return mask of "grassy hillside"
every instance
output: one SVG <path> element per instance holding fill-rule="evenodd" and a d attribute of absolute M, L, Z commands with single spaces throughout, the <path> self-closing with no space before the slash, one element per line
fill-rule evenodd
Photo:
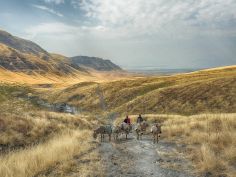
<path fill-rule="evenodd" d="M 23 72 L 28 74 L 32 74 L 36 73 L 41 74 L 49 74 L 47 73 L 55 74 L 60 76 L 65 74 L 74 75 L 78 71 L 83 71 L 78 67 L 74 67 L 69 63 L 69 59 L 65 60 L 66 59 L 62 60 L 63 57 L 58 55 L 52 55 L 38 45 L 31 41 L 19 38 L 12 35 L 7 32 L 0 30 L 0 67 L 10 71 Z"/>
<path fill-rule="evenodd" d="M 160 137 L 161 141 L 174 142 L 179 146 L 178 153 L 192 161 L 195 168 L 196 173 L 200 176 L 204 176 L 207 172 L 211 174 L 211 176 L 225 176 L 234 177 L 236 173 L 235 165 L 236 161 L 236 141 L 234 141 L 236 137 L 236 113 L 231 113 L 229 114 L 201 114 L 189 116 L 185 116 L 165 114 L 147 114 L 142 117 L 150 124 L 157 122 L 162 123 L 162 133 Z M 116 119 L 115 124 L 119 124 L 123 121 L 124 117 L 120 117 Z M 130 115 L 131 122 L 135 122 L 138 115 Z"/>
<path fill-rule="evenodd" d="M 83 70 L 79 70 L 79 67 L 75 68 L 65 61 L 60 59 L 61 58 L 57 59 L 57 56 L 53 55 L 53 56 L 48 55 L 46 59 L 37 55 L 27 53 L 23 53 L 19 51 L 1 43 L 0 44 L 0 67 L 10 71 L 23 72 L 31 75 L 35 73 L 43 74 L 47 74 L 49 73 L 61 76 L 66 74 L 73 75 L 77 72 L 81 71 Z"/>
<path fill-rule="evenodd" d="M 90 134 L 90 129 L 101 122 L 92 116 L 76 115 L 61 113 L 51 112 L 43 109 L 29 99 L 28 95 L 32 95 L 36 92 L 31 88 L 27 86 L 21 85 L 1 83 L 0 86 L 0 149 L 0 176 L 3 177 L 16 177 L 14 176 L 25 177 L 38 176 L 40 172 L 44 172 L 60 162 L 65 162 L 61 172 L 68 172 L 69 168 L 73 168 L 72 164 L 67 161 L 76 162 L 76 157 L 85 154 L 91 155 L 89 150 L 92 148 L 96 148 L 97 144 L 95 143 L 91 144 L 92 137 Z M 91 169 L 83 167 L 85 165 L 77 166 L 80 175 L 84 173 L 80 170 L 85 170 L 84 175 L 96 175 L 102 171 L 95 172 L 91 168 L 101 168 L 98 161 L 90 162 Z M 98 158 L 96 153 L 93 151 L 93 158 Z"/>
<path fill-rule="evenodd" d="M 51 173 L 55 176 L 63 176 L 72 171 L 83 176 L 104 176 L 98 152 L 94 150 L 98 144 L 92 141 L 91 129 L 106 122 L 107 115 L 117 117 L 116 112 L 122 115 L 127 113 L 136 115 L 140 113 L 151 123 L 157 121 L 163 123 L 163 131 L 162 140 L 175 142 L 184 146 L 178 150 L 192 160 L 200 175 L 210 171 L 213 175 L 227 174 L 229 177 L 234 175 L 235 153 L 235 114 L 222 114 L 236 111 L 236 66 L 214 69 L 185 74 L 160 77 L 128 77 L 119 81 L 111 75 L 100 75 L 99 77 L 85 76 L 79 79 L 71 77 L 56 77 L 50 74 L 43 76 L 34 75 L 30 76 L 23 73 L 18 73 L 2 70 L 0 77 L 5 82 L 0 85 L 0 158 L 0 176 L 46 176 Z M 27 96 L 34 94 L 42 96 L 52 102 L 65 102 L 77 106 L 82 113 L 78 115 L 51 112 L 38 107 Z M 82 161 L 78 164 L 82 154 L 89 160 L 89 164 Z M 202 114 L 191 116 L 182 116 L 190 114 L 205 113 L 207 112 L 222 113 L 218 114 Z M 119 116 L 115 123 L 120 123 L 124 116 Z M 131 116 L 133 123 L 136 116 Z M 8 82 L 18 82 L 18 84 L 12 84 Z M 109 77 L 115 80 L 109 82 Z"/>
<path fill-rule="evenodd" d="M 35 55 L 26 53 L 22 53 L 12 48 L 0 43 L 0 82 L 9 83 L 17 83 L 31 85 L 37 85 L 48 84 L 54 86 L 68 87 L 68 85 L 72 85 L 81 82 L 90 81 L 105 82 L 122 78 L 131 77 L 126 74 L 122 74 L 110 72 L 98 72 L 94 71 L 91 73 L 87 72 L 85 69 L 71 63 L 66 57 L 56 54 L 50 54 L 46 60 Z"/>
<path fill-rule="evenodd" d="M 79 127 L 83 128 L 91 128 L 92 125 L 98 122 L 93 122 L 95 119 L 82 116 L 83 115 L 78 116 L 74 115 L 51 112 L 46 109 L 43 109 L 43 107 L 39 107 L 35 100 L 27 96 L 29 95 L 33 96 L 36 92 L 29 87 L 20 85 L 4 84 L 0 84 L 0 105 L 1 103 L 0 112 L 0 149 L 5 149 L 13 147 L 23 147 L 38 141 L 41 138 L 45 139 L 51 134 L 57 133 L 59 130 L 63 130 L 65 128 L 75 129 Z"/>
<path fill-rule="evenodd" d="M 193 114 L 205 112 L 235 112 L 236 108 L 236 66 L 232 66 L 230 67 L 199 71 L 188 74 L 182 74 L 170 76 L 158 77 L 151 77 L 102 83 L 99 84 L 94 82 L 87 82 L 71 86 L 51 97 L 51 101 L 63 102 L 67 102 L 78 107 L 83 111 L 104 112 L 104 111 L 122 113 L 134 114 L 143 113 L 152 113 Z"/>
<path fill-rule="evenodd" d="M 15 36 L 14 36 L 7 32 L 0 29 L 0 43 L 4 44 L 8 46 L 21 52 L 35 55 L 39 57 L 44 57 L 45 59 L 49 57 L 49 53 L 43 49 L 38 45 L 34 43 L 31 41 L 19 38 Z"/>

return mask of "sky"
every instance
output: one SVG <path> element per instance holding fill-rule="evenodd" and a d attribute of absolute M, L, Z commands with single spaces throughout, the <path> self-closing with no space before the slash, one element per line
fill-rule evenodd
<path fill-rule="evenodd" d="M 108 59 L 125 68 L 138 68 L 153 67 L 165 69 L 166 68 L 206 68 L 236 64 L 236 0 L 0 0 L 0 28 L 9 32 L 16 36 L 31 40 L 50 52 L 57 53 L 69 56 L 83 55 L 100 57 Z"/>

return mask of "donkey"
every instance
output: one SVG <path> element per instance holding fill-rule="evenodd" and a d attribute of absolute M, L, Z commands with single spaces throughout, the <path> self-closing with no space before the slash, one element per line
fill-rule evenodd
<path fill-rule="evenodd" d="M 161 125 L 156 123 L 157 124 L 154 124 L 151 128 L 151 132 L 153 136 L 153 143 L 158 143 L 159 137 L 161 135 L 158 135 L 162 133 L 161 130 Z"/>
<path fill-rule="evenodd" d="M 100 126 L 100 127 L 94 130 L 93 135 L 94 139 L 96 139 L 99 133 L 101 136 L 101 142 L 104 141 L 105 137 L 105 134 L 108 134 L 109 138 L 109 141 L 111 141 L 112 129 L 111 125 L 103 125 L 105 126 Z"/>
<path fill-rule="evenodd" d="M 120 126 L 115 126 L 112 131 L 114 136 L 114 140 L 118 140 L 119 135 L 122 133 L 122 130 Z"/>
<path fill-rule="evenodd" d="M 138 124 L 137 123 L 137 127 L 135 129 L 137 136 L 138 141 L 140 139 L 142 139 L 142 134 L 143 136 L 144 132 L 146 132 L 147 127 L 149 126 L 147 122 L 145 121 L 142 122 Z"/>
<path fill-rule="evenodd" d="M 132 126 L 124 122 L 122 122 L 120 127 L 122 134 L 123 132 L 126 136 L 126 140 L 128 135 L 132 130 Z"/>

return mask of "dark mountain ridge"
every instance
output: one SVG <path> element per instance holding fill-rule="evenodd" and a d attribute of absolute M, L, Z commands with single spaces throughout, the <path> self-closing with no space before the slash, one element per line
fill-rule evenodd
<path fill-rule="evenodd" d="M 24 53 L 31 54 L 41 57 L 44 57 L 45 60 L 47 58 L 51 55 L 48 52 L 35 43 L 31 41 L 19 38 L 19 37 L 14 36 L 9 33 L 5 31 L 0 30 L 0 43 L 2 43 L 12 48 Z"/>
<path fill-rule="evenodd" d="M 70 60 L 73 64 L 83 67 L 88 68 L 94 69 L 100 71 L 118 71 L 122 70 L 119 66 L 113 63 L 109 60 L 96 57 L 80 56 L 74 56 L 76 57 L 71 57 Z"/>

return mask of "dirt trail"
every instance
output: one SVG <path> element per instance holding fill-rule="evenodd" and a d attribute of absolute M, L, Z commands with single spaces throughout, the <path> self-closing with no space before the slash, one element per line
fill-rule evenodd
<path fill-rule="evenodd" d="M 191 177 L 194 175 L 190 175 L 190 171 L 191 167 L 190 163 L 183 159 L 180 154 L 176 150 L 177 146 L 175 144 L 167 143 L 161 141 L 157 144 L 153 144 L 150 137 L 144 137 L 143 140 L 138 141 L 131 135 L 128 140 L 124 140 L 124 138 L 118 142 L 105 142 L 100 144 L 99 151 L 101 154 L 103 164 L 106 171 L 107 177 L 145 177 L 143 176 L 152 177 Z"/>
<path fill-rule="evenodd" d="M 95 146 L 83 153 L 75 156 L 71 159 L 58 163 L 45 171 L 39 173 L 34 177 L 53 177 L 57 176 L 70 177 L 76 177 L 80 176 L 87 177 L 195 177 L 191 173 L 193 170 L 191 163 L 184 159 L 177 149 L 179 148 L 183 149 L 184 148 L 173 143 L 167 143 L 162 140 L 157 144 L 153 144 L 152 139 L 146 136 L 141 140 L 135 140 L 137 139 L 130 134 L 128 140 L 125 140 L 125 137 L 121 137 L 121 140 L 117 141 L 108 142 L 108 137 L 105 142 L 99 143 L 94 140 L 90 142 Z"/>

